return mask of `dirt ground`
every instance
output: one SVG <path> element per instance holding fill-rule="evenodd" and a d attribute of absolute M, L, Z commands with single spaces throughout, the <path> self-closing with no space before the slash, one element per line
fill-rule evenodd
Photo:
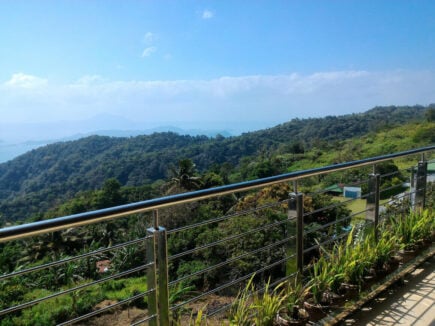
<path fill-rule="evenodd" d="M 126 326 L 144 319 L 148 316 L 147 310 L 132 306 L 123 308 L 121 307 L 113 309 L 96 317 L 77 324 L 81 326 L 108 326 L 112 325 L 121 326 Z M 193 325 L 199 309 L 203 311 L 203 315 L 207 315 L 208 313 L 233 302 L 235 298 L 231 297 L 225 297 L 214 295 L 209 295 L 201 300 L 193 302 L 185 307 L 178 323 L 174 323 L 174 325 Z M 217 326 L 223 325 L 227 325 L 230 323 L 221 314 L 216 316 L 206 316 L 206 317 L 201 325 Z M 94 310 L 98 310 L 115 303 L 115 301 L 105 300 L 94 307 Z M 148 323 L 144 323 L 145 326 Z"/>

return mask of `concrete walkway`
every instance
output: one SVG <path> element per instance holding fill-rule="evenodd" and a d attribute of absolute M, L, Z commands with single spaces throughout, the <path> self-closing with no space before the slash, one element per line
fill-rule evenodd
<path fill-rule="evenodd" d="M 339 325 L 371 325 L 375 326 L 390 325 L 429 326 L 435 326 L 435 256 L 431 258 L 422 264 L 412 273 L 406 276 L 403 284 L 395 284 L 388 289 L 373 300 L 362 307 L 362 309 L 350 316 L 343 322 Z"/>

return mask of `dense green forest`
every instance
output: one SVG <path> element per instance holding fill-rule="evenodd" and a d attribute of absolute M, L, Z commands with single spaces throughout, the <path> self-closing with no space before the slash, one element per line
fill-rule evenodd
<path fill-rule="evenodd" d="M 33 151 L 0 166 L 2 199 L 0 208 L 2 224 L 52 218 L 146 199 L 154 197 L 205 188 L 292 171 L 400 151 L 435 143 L 435 107 L 378 107 L 363 114 L 315 119 L 294 120 L 276 127 L 229 138 L 219 137 L 214 138 L 182 136 L 170 132 L 129 138 L 89 137 L 76 141 L 50 145 Z M 205 290 L 235 279 L 285 257 L 290 249 L 285 246 L 274 246 L 288 233 L 295 233 L 287 219 L 287 200 L 292 185 L 280 184 L 252 192 L 201 201 L 159 210 L 160 224 L 172 230 L 197 222 L 198 226 L 169 234 L 168 241 L 169 256 L 215 242 L 215 246 L 170 261 L 169 274 L 171 280 L 177 280 L 234 257 L 244 257 L 222 268 L 199 274 L 177 284 L 184 293 L 190 289 Z M 52 233 L 0 245 L 0 274 L 68 257 L 144 237 L 151 222 L 151 215 L 135 214 L 127 218 Z M 144 244 L 140 244 L 75 261 L 47 271 L 28 274 L 21 280 L 5 281 L 0 292 L 0 309 L 40 296 L 54 293 L 56 289 L 70 287 L 85 281 L 102 277 L 95 268 L 97 260 L 110 260 L 110 275 L 128 270 L 143 263 L 146 252 Z M 134 274 L 126 279 L 114 280 L 86 290 L 86 295 L 68 295 L 50 306 L 49 302 L 4 319 L 1 325 L 24 324 L 48 324 L 61 322 L 78 314 L 89 312 L 98 303 L 104 300 L 121 300 L 145 290 L 143 276 Z M 305 195 L 304 210 L 310 213 L 305 219 L 305 229 L 317 230 L 320 224 L 328 224 L 351 214 L 348 207 L 339 204 L 328 194 Z M 382 178 L 382 189 L 402 184 L 406 179 L 392 161 L 377 165 L 379 173 L 400 172 Z M 304 239 L 307 248 L 330 235 L 343 233 L 350 222 L 342 220 L 325 233 L 316 230 Z M 320 189 L 338 181 L 335 174 L 317 178 L 309 178 L 300 183 L 301 191 Z M 340 183 L 366 179 L 371 169 L 340 173 Z M 281 277 L 287 272 L 281 265 L 268 271 L 269 275 Z M 147 303 L 139 299 L 134 305 L 142 307 Z M 230 239 L 234 234 L 244 234 L 240 239 Z M 257 248 L 268 248 L 252 255 Z M 204 223 L 215 218 L 218 222 Z M 224 237 L 230 241 L 219 242 Z"/>
<path fill-rule="evenodd" d="M 92 136 L 75 141 L 57 143 L 33 150 L 15 159 L 0 165 L 0 226 L 7 222 L 22 221 L 30 218 L 39 219 L 49 210 L 77 196 L 85 197 L 87 192 L 101 189 L 108 179 L 114 178 L 123 186 L 121 203 L 146 199 L 167 193 L 161 189 L 165 181 L 174 177 L 180 161 L 187 158 L 194 162 L 196 173 L 209 174 L 200 186 L 204 188 L 225 183 L 257 178 L 322 164 L 329 164 L 359 158 L 363 155 L 383 154 L 434 142 L 431 125 L 407 129 L 404 135 L 398 137 L 412 139 L 416 142 L 396 146 L 391 143 L 385 143 L 381 147 L 361 153 L 359 147 L 352 149 L 353 141 L 345 143 L 346 139 L 358 139 L 362 136 L 369 137 L 385 130 L 408 123 L 422 123 L 431 119 L 430 113 L 434 110 L 435 105 L 429 106 L 377 107 L 364 113 L 340 116 L 328 116 L 324 118 L 295 119 L 272 128 L 243 134 L 241 136 L 225 138 L 221 136 L 213 137 L 180 135 L 170 132 L 126 138 Z M 85 206 L 89 208 L 101 208 L 105 205 L 101 202 Z"/>

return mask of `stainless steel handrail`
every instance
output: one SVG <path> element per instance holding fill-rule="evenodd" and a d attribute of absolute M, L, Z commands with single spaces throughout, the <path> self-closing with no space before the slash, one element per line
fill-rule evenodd
<path fill-rule="evenodd" d="M 241 191 L 246 191 L 279 183 L 288 181 L 292 181 L 304 178 L 343 170 L 347 169 L 372 165 L 393 159 L 435 150 L 435 145 L 370 158 L 348 162 L 283 174 L 275 176 L 243 182 L 207 189 L 190 192 L 133 203 L 99 210 L 56 218 L 42 221 L 9 227 L 0 229 L 0 243 L 8 241 L 79 226 L 87 225 L 112 219 L 132 214 L 156 210 L 161 208 L 229 194 Z"/>

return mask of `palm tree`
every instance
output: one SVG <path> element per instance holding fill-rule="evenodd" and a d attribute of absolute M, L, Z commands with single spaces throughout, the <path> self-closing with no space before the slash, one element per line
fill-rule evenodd
<path fill-rule="evenodd" d="M 178 167 L 171 167 L 169 173 L 171 177 L 170 181 L 166 184 L 167 188 L 166 193 L 169 194 L 177 192 L 182 192 L 183 190 L 190 191 L 199 189 L 201 186 L 201 178 L 194 175 L 197 173 L 195 165 L 191 159 L 182 159 L 178 161 Z"/>

